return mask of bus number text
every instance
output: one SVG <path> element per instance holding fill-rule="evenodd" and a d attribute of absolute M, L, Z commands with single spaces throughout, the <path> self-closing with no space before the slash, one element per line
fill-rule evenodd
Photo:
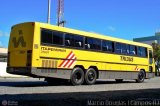
<path fill-rule="evenodd" d="M 133 57 L 123 56 L 121 56 L 121 61 L 124 61 L 133 62 Z"/>

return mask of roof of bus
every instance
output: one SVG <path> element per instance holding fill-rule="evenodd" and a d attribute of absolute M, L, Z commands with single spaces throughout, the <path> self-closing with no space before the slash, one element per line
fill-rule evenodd
<path fill-rule="evenodd" d="M 41 28 L 43 28 L 55 30 L 56 28 L 57 31 L 68 32 L 69 33 L 81 35 L 95 38 L 107 40 L 114 41 L 121 43 L 124 43 L 134 45 L 141 46 L 145 47 L 152 48 L 152 46 L 147 44 L 135 42 L 134 41 L 126 40 L 118 38 L 113 37 L 106 35 L 99 34 L 90 32 L 82 31 L 69 28 L 57 26 L 45 23 L 35 22 L 33 23 L 38 24 L 39 24 Z"/>

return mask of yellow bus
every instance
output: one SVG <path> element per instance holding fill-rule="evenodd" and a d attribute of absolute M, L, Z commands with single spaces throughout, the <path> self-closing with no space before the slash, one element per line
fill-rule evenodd
<path fill-rule="evenodd" d="M 135 80 L 140 83 L 147 79 L 154 77 L 155 69 L 155 65 L 153 57 L 153 50 L 151 46 L 146 44 L 125 40 L 93 33 L 81 31 L 63 27 L 56 26 L 48 24 L 36 22 L 28 22 L 24 23 L 18 24 L 12 27 L 9 41 L 8 60 L 7 72 L 13 74 L 23 75 L 27 76 L 44 78 L 50 83 L 54 83 L 62 79 L 66 79 L 70 81 L 74 85 L 80 85 L 84 83 L 90 85 L 95 83 L 97 79 L 114 79 L 118 82 L 120 82 L 124 79 Z"/>

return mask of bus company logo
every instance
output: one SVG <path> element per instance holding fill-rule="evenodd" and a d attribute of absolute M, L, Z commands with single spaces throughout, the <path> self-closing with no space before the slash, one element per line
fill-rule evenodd
<path fill-rule="evenodd" d="M 76 59 L 77 59 L 74 53 L 71 51 L 65 59 L 66 60 L 61 61 L 63 62 L 59 65 L 59 67 L 64 68 L 70 68 L 76 63 Z"/>
<path fill-rule="evenodd" d="M 24 31 L 20 30 L 18 31 L 19 35 L 18 39 L 15 38 L 17 37 L 13 37 L 12 41 L 15 48 L 19 47 L 20 44 L 22 47 L 26 47 L 26 42 L 24 41 L 23 32 Z"/>

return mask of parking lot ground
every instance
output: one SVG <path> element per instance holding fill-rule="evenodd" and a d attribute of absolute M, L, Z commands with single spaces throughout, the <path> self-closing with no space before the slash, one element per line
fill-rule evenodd
<path fill-rule="evenodd" d="M 62 105 L 69 106 L 71 105 L 76 106 L 88 105 L 86 106 L 99 105 L 113 106 L 117 105 L 122 106 L 122 105 L 139 106 L 159 106 L 160 104 L 160 79 L 159 77 L 155 77 L 155 78 L 147 80 L 143 83 L 135 83 L 135 81 L 125 81 L 122 83 L 117 83 L 113 80 L 98 80 L 95 85 L 90 86 L 86 85 L 78 86 L 73 86 L 67 83 L 61 83 L 57 85 L 48 85 L 48 83 L 43 81 L 44 79 L 22 78 L 11 78 L 3 79 L 5 78 L 0 78 L 0 101 L 3 106 L 6 103 L 12 105 L 26 106 L 30 105 L 39 106 L 39 105 L 44 106 L 44 105 L 48 106 L 58 106 Z"/>

